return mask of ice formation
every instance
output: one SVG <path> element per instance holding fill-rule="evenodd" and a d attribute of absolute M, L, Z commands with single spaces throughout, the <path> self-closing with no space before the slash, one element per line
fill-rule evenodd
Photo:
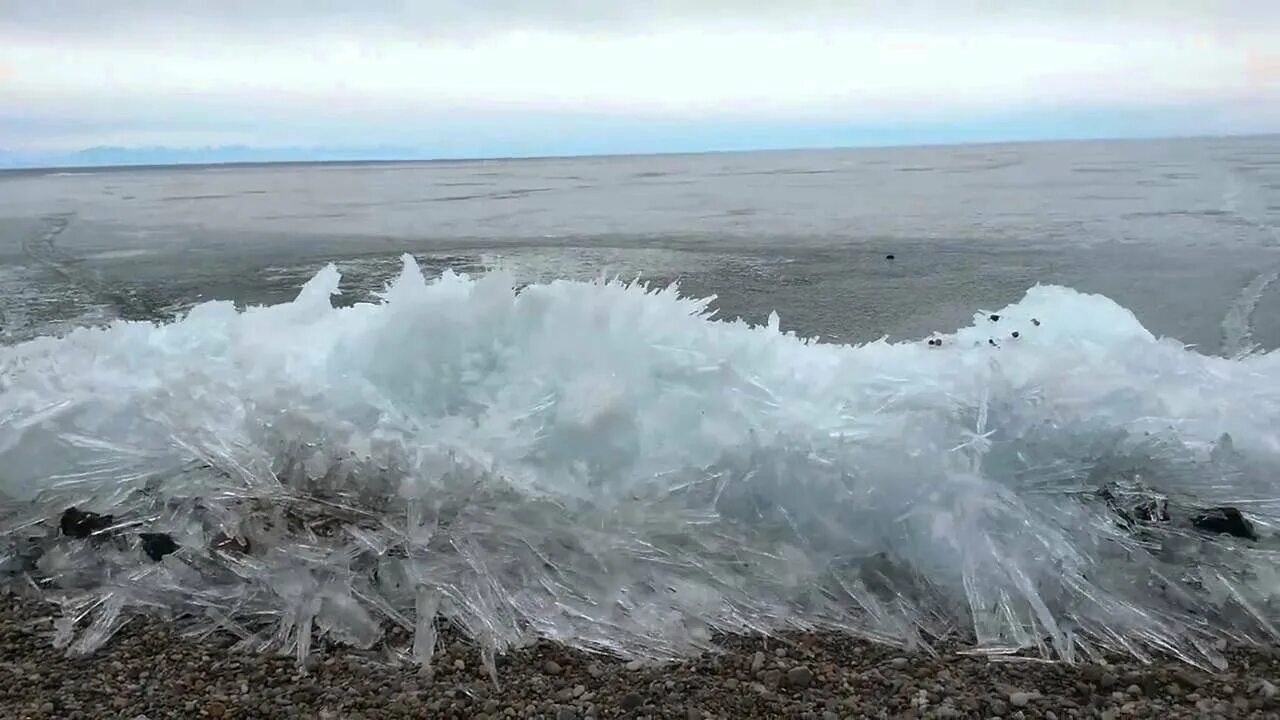
<path fill-rule="evenodd" d="M 1222 665 L 1214 641 L 1274 640 L 1280 590 L 1274 529 L 1280 514 L 1280 353 L 1210 358 L 1148 333 L 1130 312 L 1103 297 L 1046 286 L 934 343 L 819 344 L 779 332 L 776 315 L 762 328 L 711 320 L 705 301 L 625 283 L 559 281 L 516 289 L 501 272 L 474 279 L 449 273 L 428 282 L 408 256 L 379 303 L 333 308 L 340 273 L 331 266 L 319 272 L 290 304 L 237 310 L 230 302 L 207 302 L 170 325 L 122 322 L 0 349 L 0 566 L 8 583 L 62 604 L 56 641 L 74 652 L 92 652 L 136 612 L 168 616 L 192 634 L 228 631 L 247 649 L 308 654 L 316 637 L 370 649 L 396 624 L 414 637 L 404 656 L 429 663 L 438 622 L 453 622 L 476 640 L 486 659 L 537 636 L 632 657 L 664 659 L 707 646 L 714 631 L 829 628 L 926 648 L 939 636 L 968 637 L 978 653 L 1026 651 L 1071 661 L 1105 651 L 1172 654 L 1199 665 Z"/>

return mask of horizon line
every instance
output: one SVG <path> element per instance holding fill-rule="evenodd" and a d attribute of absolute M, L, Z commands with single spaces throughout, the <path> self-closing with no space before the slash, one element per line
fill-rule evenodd
<path fill-rule="evenodd" d="M 439 154 L 416 157 L 378 157 L 331 159 L 225 160 L 96 164 L 0 165 L 0 174 L 44 171 L 137 170 L 179 168 L 248 167 L 271 165 L 378 165 L 533 161 L 602 158 L 682 157 L 696 156 L 811 151 L 863 150 L 1093 143 L 1106 142 L 1155 142 L 1227 139 L 1262 139 L 1280 136 L 1280 131 L 1267 132 L 1077 137 L 960 141 L 948 140 L 893 143 L 877 143 L 819 146 L 763 146 L 758 148 L 620 152 L 572 152 L 544 154 L 451 156 Z M 264 153 L 309 150 L 339 154 L 367 152 L 372 154 L 378 150 L 412 150 L 390 146 L 371 146 L 359 148 L 290 146 L 255 146 L 236 144 L 203 146 L 94 146 L 68 151 L 34 151 L 30 155 L 71 156 L 95 151 L 210 152 L 226 149 Z M 6 154 L 19 155 L 24 153 L 0 148 L 0 159 Z"/>

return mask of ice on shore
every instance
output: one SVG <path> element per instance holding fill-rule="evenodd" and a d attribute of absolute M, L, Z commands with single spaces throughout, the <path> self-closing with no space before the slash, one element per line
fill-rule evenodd
<path fill-rule="evenodd" d="M 938 340 L 851 346 L 811 343 L 779 331 L 776 316 L 763 328 L 711 320 L 707 302 L 633 284 L 561 281 L 516 289 L 503 273 L 426 279 L 409 256 L 380 303 L 332 308 L 340 274 L 332 265 L 319 272 L 290 304 L 237 310 L 230 302 L 207 302 L 172 324 L 125 323 L 0 348 L 0 565 L 9 584 L 57 600 L 63 608 L 57 641 L 76 653 L 93 651 L 135 612 L 162 614 L 194 632 L 232 632 L 246 648 L 308 654 L 316 636 L 368 649 L 394 624 L 413 636 L 405 657 L 429 663 L 438 622 L 453 622 L 479 641 L 486 657 L 539 636 L 632 657 L 667 658 L 706 646 L 714 631 L 830 627 L 888 641 L 926 646 L 940 636 L 972 637 L 979 651 L 1078 659 L 1108 648 L 1140 656 L 1168 652 L 1200 665 L 1221 664 L 1213 640 L 1275 637 L 1280 587 L 1274 531 L 1280 516 L 1280 352 L 1231 359 L 1204 356 L 1147 332 L 1131 313 L 1108 299 L 1058 287 L 1035 287 L 1011 307 L 975 312 L 973 324 Z M 1204 518 L 1221 507 L 1236 510 L 1254 539 Z"/>

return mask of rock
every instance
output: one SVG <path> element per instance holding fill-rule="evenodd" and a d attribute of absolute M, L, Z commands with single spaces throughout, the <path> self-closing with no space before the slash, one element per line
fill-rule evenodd
<path fill-rule="evenodd" d="M 549 675 L 558 675 L 562 672 L 562 668 L 558 663 L 553 660 L 548 660 L 544 665 L 544 672 Z"/>
<path fill-rule="evenodd" d="M 1205 683 L 1205 679 L 1195 672 L 1185 668 L 1179 668 L 1173 672 L 1173 676 L 1178 682 L 1185 686 L 1197 689 L 1203 687 Z"/>
<path fill-rule="evenodd" d="M 1205 510 L 1195 515 L 1191 519 L 1192 525 L 1203 531 L 1216 534 L 1225 534 L 1244 539 L 1257 540 L 1258 536 L 1252 525 L 1236 507 L 1218 507 Z"/>
<path fill-rule="evenodd" d="M 1009 694 L 1009 703 L 1014 707 L 1020 708 L 1025 707 L 1041 695 L 1037 692 L 1016 691 Z"/>
<path fill-rule="evenodd" d="M 1108 690 L 1117 685 L 1119 681 L 1118 677 L 1114 673 L 1108 672 L 1104 672 L 1101 676 L 1098 682 L 1099 687 L 1104 690 Z"/>
<path fill-rule="evenodd" d="M 557 711 L 556 720 L 578 720 L 578 713 L 573 708 L 563 707 Z"/>
<path fill-rule="evenodd" d="M 781 670 L 773 669 L 764 673 L 762 680 L 767 687 L 778 687 L 781 683 L 783 678 L 783 674 Z"/>
<path fill-rule="evenodd" d="M 757 651 L 752 658 L 750 668 L 753 675 L 761 671 L 765 665 L 766 657 L 762 651 Z"/>
<path fill-rule="evenodd" d="M 790 686 L 796 688 L 806 688 L 810 686 L 814 680 L 814 676 L 811 670 L 805 666 L 797 666 L 790 669 L 787 673 L 787 681 Z"/>
<path fill-rule="evenodd" d="M 997 314 L 991 314 L 988 319 L 992 322 L 998 322 L 1001 318 L 1001 316 Z"/>
<path fill-rule="evenodd" d="M 159 561 L 165 556 L 173 553 L 180 549 L 178 545 L 168 533 L 140 533 L 143 552 L 153 561 Z"/>
<path fill-rule="evenodd" d="M 886 260 L 890 260 L 891 261 L 895 259 L 895 255 L 891 254 L 887 254 L 885 257 Z"/>
<path fill-rule="evenodd" d="M 205 706 L 205 712 L 208 717 L 216 719 L 224 717 L 226 715 L 227 709 L 225 704 L 219 701 L 212 701 Z"/>
<path fill-rule="evenodd" d="M 902 669 L 906 667 L 908 663 L 907 659 L 903 657 L 895 657 L 889 661 L 889 667 L 896 669 Z"/>
<path fill-rule="evenodd" d="M 244 555 L 249 553 L 251 549 L 250 543 L 247 539 L 229 536 L 224 533 L 219 532 L 213 539 L 210 544 L 211 549 L 232 553 Z"/>
<path fill-rule="evenodd" d="M 1276 685 L 1265 679 L 1262 679 L 1255 688 L 1255 693 L 1269 699 L 1276 697 L 1278 690 Z"/>
<path fill-rule="evenodd" d="M 634 660 L 627 663 L 625 667 L 629 671 L 638 671 L 643 668 L 643 663 L 638 660 Z"/>
<path fill-rule="evenodd" d="M 632 710 L 639 707 L 643 704 L 643 698 L 638 693 L 630 692 L 622 696 L 619 701 L 619 705 L 625 710 Z"/>
<path fill-rule="evenodd" d="M 64 536 L 80 539 L 85 539 L 96 533 L 102 533 L 114 523 L 114 517 L 110 515 L 103 515 L 92 512 L 82 511 L 73 506 L 67 509 L 60 518 L 59 528 Z"/>

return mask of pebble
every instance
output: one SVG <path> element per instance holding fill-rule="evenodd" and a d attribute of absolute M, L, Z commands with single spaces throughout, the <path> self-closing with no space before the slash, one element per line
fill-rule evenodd
<path fill-rule="evenodd" d="M 1016 691 L 1009 694 L 1009 702 L 1012 706 L 1020 708 L 1025 707 L 1032 701 L 1040 697 L 1040 693 L 1034 692 Z"/>
<path fill-rule="evenodd" d="M 806 688 L 810 686 L 814 678 L 812 671 L 807 666 L 798 666 L 791 669 L 787 672 L 787 682 L 791 687 L 800 688 Z"/>

